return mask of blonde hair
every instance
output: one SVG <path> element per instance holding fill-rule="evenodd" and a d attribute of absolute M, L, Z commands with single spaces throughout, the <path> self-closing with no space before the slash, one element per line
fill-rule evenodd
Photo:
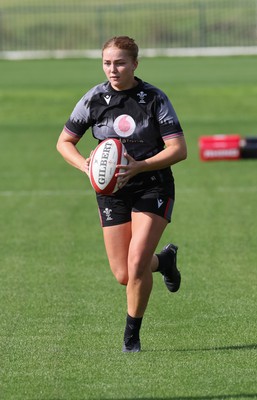
<path fill-rule="evenodd" d="M 138 58 L 138 50 L 139 52 L 138 46 L 133 39 L 127 36 L 116 36 L 106 41 L 102 48 L 102 54 L 105 49 L 111 47 L 117 47 L 118 49 L 127 50 L 129 54 L 135 62 Z"/>

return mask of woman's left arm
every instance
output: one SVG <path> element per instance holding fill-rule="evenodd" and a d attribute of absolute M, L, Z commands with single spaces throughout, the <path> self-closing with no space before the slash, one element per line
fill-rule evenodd
<path fill-rule="evenodd" d="M 177 163 L 187 158 L 187 148 L 184 136 L 178 136 L 180 137 L 173 138 L 165 141 L 165 148 L 159 153 L 154 156 L 139 162 L 142 169 L 143 170 L 139 172 L 161 169 L 168 167 Z"/>
<path fill-rule="evenodd" d="M 128 166 L 123 166 L 124 172 L 118 173 L 117 176 L 119 177 L 120 185 L 121 187 L 125 185 L 131 178 L 139 173 L 154 170 L 163 169 L 175 164 L 187 158 L 187 148 L 184 136 L 179 136 L 165 141 L 165 147 L 162 151 L 155 155 L 147 159 L 141 161 L 137 161 L 133 159 L 134 158 L 127 154 L 124 154 L 128 161 Z"/>

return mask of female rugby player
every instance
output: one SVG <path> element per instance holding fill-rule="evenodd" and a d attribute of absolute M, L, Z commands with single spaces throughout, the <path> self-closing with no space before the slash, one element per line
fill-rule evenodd
<path fill-rule="evenodd" d="M 119 283 L 126 286 L 127 315 L 122 351 L 127 352 L 137 352 L 141 350 L 140 338 L 139 334 L 142 320 L 148 303 L 153 283 L 152 272 L 158 271 L 163 275 L 166 286 L 170 292 L 175 292 L 180 288 L 181 276 L 176 264 L 177 246 L 169 244 L 158 254 L 154 254 L 163 232 L 170 221 L 175 198 L 174 181 L 170 166 L 187 158 L 187 151 L 183 132 L 176 114 L 167 96 L 159 89 L 143 81 L 134 75 L 138 62 L 138 47 L 134 40 L 126 36 L 113 37 L 105 43 L 102 50 L 102 63 L 107 82 L 99 84 L 88 91 L 76 105 L 58 138 L 57 148 L 66 161 L 88 175 L 89 171 L 90 156 L 84 157 L 75 146 L 90 127 L 93 135 L 99 142 L 107 138 L 118 138 L 125 146 L 128 165 L 122 167 L 126 170 L 119 174 L 119 190 L 113 195 L 96 195 L 106 251 L 111 270 Z"/>

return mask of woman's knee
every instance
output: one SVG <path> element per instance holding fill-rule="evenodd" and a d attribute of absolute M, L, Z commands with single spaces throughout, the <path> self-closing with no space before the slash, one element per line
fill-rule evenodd
<path fill-rule="evenodd" d="M 122 285 L 127 286 L 128 280 L 128 275 L 126 274 L 122 274 L 120 273 L 115 276 L 115 277 L 119 284 L 120 283 Z"/>
<path fill-rule="evenodd" d="M 126 286 L 128 282 L 128 272 L 127 267 L 125 268 L 120 267 L 115 267 L 111 265 L 110 265 L 112 272 L 118 283 L 120 283 L 122 285 Z"/>
<path fill-rule="evenodd" d="M 128 265 L 129 276 L 134 278 L 135 279 L 140 279 L 151 271 L 151 262 L 145 259 L 144 257 L 138 256 L 136 254 L 132 257 L 130 257 Z"/>

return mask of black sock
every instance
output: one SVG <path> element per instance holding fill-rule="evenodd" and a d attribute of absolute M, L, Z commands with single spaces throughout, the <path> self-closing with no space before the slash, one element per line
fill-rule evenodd
<path fill-rule="evenodd" d="M 162 252 L 164 253 L 156 254 L 156 255 L 159 261 L 159 264 L 157 269 L 156 272 L 161 272 L 163 274 L 168 269 L 166 268 L 170 268 L 171 260 L 171 253 L 166 253 Z"/>
<path fill-rule="evenodd" d="M 142 317 L 139 318 L 135 317 L 136 318 L 129 316 L 131 315 L 127 314 L 126 325 L 124 335 L 124 340 L 128 339 L 132 337 L 136 340 L 140 339 L 139 338 L 139 333 L 142 321 Z"/>

